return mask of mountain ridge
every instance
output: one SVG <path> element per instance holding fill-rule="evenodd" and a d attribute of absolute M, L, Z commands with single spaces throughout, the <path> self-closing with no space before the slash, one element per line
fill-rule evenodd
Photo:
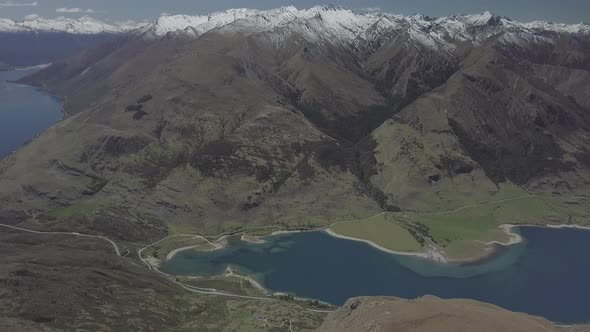
<path fill-rule="evenodd" d="M 421 16 L 400 19 L 384 16 L 372 22 L 349 11 L 322 7 L 302 18 L 293 15 L 294 8 L 283 8 L 272 13 L 289 18 L 279 25 L 259 22 L 260 14 L 221 25 L 207 20 L 205 33 L 186 34 L 169 31 L 156 39 L 154 34 L 131 34 L 91 49 L 23 80 L 66 97 L 64 108 L 70 116 L 16 154 L 0 162 L 3 179 L 0 198 L 15 209 L 40 210 L 48 228 L 69 224 L 135 241 L 157 238 L 178 228 L 213 234 L 244 226 L 283 225 L 287 228 L 324 226 L 339 220 L 360 219 L 383 212 L 434 212 L 534 193 L 557 195 L 581 195 L 587 193 L 590 161 L 587 145 L 590 100 L 583 86 L 590 77 L 589 34 L 513 29 L 510 22 L 487 13 L 468 19 L 478 25 L 452 30 L 439 28 L 455 24 Z M 585 224 L 585 215 L 544 206 L 542 216 L 523 216 L 518 222 L 551 222 L 564 218 Z M 422 244 L 428 233 L 407 220 L 401 222 Z M 441 236 L 433 238 L 444 246 L 464 240 Z M 116 231 L 104 226 L 114 224 L 113 214 L 121 220 Z M 25 171 L 39 176 L 25 179 Z M 342 22 L 353 29 L 342 31 Z"/>
<path fill-rule="evenodd" d="M 88 16 L 84 16 L 76 19 L 74 18 L 59 17 L 54 19 L 49 19 L 38 17 L 25 19 L 21 21 L 17 21 L 5 18 L 0 18 L 0 32 L 5 33 L 42 32 L 52 32 L 54 33 L 63 32 L 71 34 L 117 34 L 129 32 L 139 28 L 145 25 L 145 23 L 129 21 L 110 24 Z"/>
<path fill-rule="evenodd" d="M 292 301 L 276 302 L 190 295 L 142 264 L 136 252 L 151 243 L 179 234 L 232 235 L 253 231 L 252 235 L 266 235 L 273 231 L 321 229 L 345 221 L 388 238 L 383 226 L 392 224 L 420 249 L 441 251 L 458 260 L 489 255 L 489 243 L 506 243 L 506 233 L 497 229 L 500 224 L 590 224 L 590 93 L 590 36 L 582 28 L 533 23 L 529 27 L 489 14 L 438 19 L 417 15 L 407 17 L 381 16 L 374 20 L 333 6 L 321 7 L 298 18 L 292 7 L 273 12 L 279 19 L 269 21 L 260 13 L 239 19 L 224 14 L 217 20 L 188 18 L 192 25 L 158 30 L 153 27 L 112 38 L 22 80 L 64 97 L 65 118 L 16 152 L 0 160 L 0 221 L 20 228 L 106 236 L 130 254 L 114 258 L 109 244 L 76 237 L 22 234 L 14 229 L 1 233 L 6 286 L 2 315 L 9 317 L 8 328 L 31 325 L 61 329 L 115 326 L 128 329 L 273 329 L 272 324 L 305 329 L 318 328 L 324 316 L 320 312 L 304 310 Z M 471 301 L 425 298 L 411 301 L 391 298 L 356 298 L 332 314 L 321 329 L 339 331 L 345 328 L 394 328 L 447 326 L 451 329 L 468 326 L 508 329 L 555 329 L 547 321 Z M 137 320 L 124 319 L 120 312 L 130 312 Z M 406 310 L 415 316 L 391 315 Z"/>
<path fill-rule="evenodd" d="M 287 25 L 295 20 L 309 20 L 315 18 L 330 21 L 332 30 L 346 30 L 340 37 L 358 37 L 359 33 L 354 28 L 367 28 L 384 18 L 393 23 L 389 27 L 401 26 L 404 22 L 416 25 L 423 29 L 444 29 L 449 35 L 451 31 L 464 33 L 464 35 L 459 37 L 465 38 L 466 30 L 477 26 L 494 25 L 527 30 L 531 32 L 537 30 L 553 31 L 563 33 L 590 33 L 590 26 L 582 23 L 576 24 L 567 24 L 539 21 L 524 23 L 513 21 L 508 18 L 495 15 L 487 11 L 481 14 L 461 15 L 451 15 L 446 17 L 434 18 L 419 14 L 415 14 L 406 16 L 386 13 L 360 13 L 342 7 L 328 6 L 316 6 L 309 9 L 298 10 L 295 6 L 288 6 L 269 10 L 260 10 L 241 8 L 197 16 L 185 15 L 170 15 L 162 16 L 148 27 L 147 31 L 153 32 L 160 37 L 167 33 L 181 31 L 191 27 L 202 33 L 240 20 L 245 24 L 255 25 L 259 28 L 273 29 L 279 26 Z"/>
<path fill-rule="evenodd" d="M 239 21 L 258 27 L 271 28 L 285 24 L 297 19 L 309 19 L 315 17 L 321 18 L 325 14 L 338 23 L 346 30 L 347 26 L 337 20 L 345 20 L 352 21 L 373 24 L 384 18 L 390 21 L 414 23 L 419 25 L 423 28 L 430 28 L 434 25 L 442 26 L 450 30 L 457 29 L 465 29 L 464 25 L 471 26 L 479 26 L 491 24 L 502 25 L 507 27 L 551 31 L 563 33 L 590 33 L 590 25 L 584 23 L 570 24 L 543 21 L 519 22 L 486 11 L 480 14 L 455 14 L 444 17 L 432 17 L 421 14 L 402 15 L 385 12 L 375 12 L 369 13 L 332 5 L 325 5 L 300 10 L 293 6 L 287 6 L 266 10 L 238 8 L 198 15 L 180 14 L 176 15 L 166 14 L 162 15 L 152 23 L 129 21 L 125 22 L 107 23 L 86 15 L 78 19 L 62 17 L 51 19 L 38 17 L 28 18 L 19 21 L 0 17 L 0 32 L 29 32 L 33 31 L 62 32 L 77 34 L 117 33 L 129 32 L 140 29 L 144 32 L 152 32 L 157 36 L 161 37 L 168 33 L 181 31 L 193 28 L 200 34 L 210 30 L 216 28 Z"/>

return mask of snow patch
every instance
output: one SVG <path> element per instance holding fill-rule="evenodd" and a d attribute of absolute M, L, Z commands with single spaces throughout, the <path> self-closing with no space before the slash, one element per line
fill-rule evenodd
<path fill-rule="evenodd" d="M 9 32 L 36 32 L 40 31 L 63 32 L 74 34 L 120 33 L 136 30 L 148 37 L 159 38 L 171 33 L 195 38 L 211 30 L 230 32 L 242 31 L 251 32 L 270 32 L 278 34 L 272 38 L 283 40 L 288 34 L 295 33 L 310 41 L 317 42 L 352 42 L 377 40 L 404 31 L 417 43 L 431 48 L 452 47 L 451 41 L 461 41 L 477 43 L 493 35 L 503 33 L 516 33 L 517 35 L 505 35 L 501 41 L 511 43 L 522 42 L 523 38 L 532 38 L 517 33 L 529 33 L 536 36 L 538 32 L 545 31 L 568 34 L 590 33 L 590 26 L 585 24 L 566 24 L 538 21 L 523 23 L 518 22 L 486 12 L 473 15 L 452 15 L 447 17 L 433 18 L 419 14 L 405 16 L 382 13 L 358 13 L 348 9 L 332 6 L 320 6 L 299 10 L 294 5 L 267 10 L 239 8 L 203 15 L 163 15 L 151 24 L 136 23 L 132 21 L 109 24 L 87 16 L 76 19 L 63 17 L 52 19 L 33 17 L 20 21 L 0 18 L 0 31 Z M 541 41 L 535 38 L 534 42 Z"/>
<path fill-rule="evenodd" d="M 131 21 L 122 22 L 117 24 L 109 24 L 87 16 L 75 19 L 62 17 L 54 19 L 47 19 L 35 17 L 21 21 L 15 21 L 8 19 L 0 19 L 0 32 L 38 32 L 42 31 L 49 32 L 62 32 L 72 34 L 124 33 L 138 28 L 145 25 L 145 23 L 139 23 Z"/>

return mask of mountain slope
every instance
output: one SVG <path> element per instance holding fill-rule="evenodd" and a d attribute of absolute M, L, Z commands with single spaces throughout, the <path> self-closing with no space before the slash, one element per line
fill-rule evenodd
<path fill-rule="evenodd" d="M 66 97 L 65 111 L 71 116 L 0 164 L 1 181 L 0 199 L 14 210 L 22 210 L 48 227 L 82 227 L 132 241 L 149 240 L 180 229 L 214 233 L 234 228 L 275 224 L 295 226 L 324 226 L 338 220 L 360 218 L 384 211 L 440 211 L 527 193 L 577 195 L 588 192 L 588 99 L 579 84 L 588 78 L 588 27 L 516 22 L 487 13 L 439 18 L 419 16 L 365 15 L 334 7 L 318 7 L 301 11 L 287 7 L 268 11 L 234 10 L 202 17 L 164 17 L 132 36 L 99 46 L 61 64 L 54 65 L 24 80 Z M 114 215 L 123 220 L 114 226 Z"/>
<path fill-rule="evenodd" d="M 450 331 L 467 330 L 490 331 L 564 331 L 568 330 L 575 331 L 575 327 L 559 328 L 540 318 L 523 314 L 510 312 L 489 304 L 484 304 L 468 300 L 445 300 L 430 296 L 413 300 L 405 300 L 396 298 L 378 297 L 355 298 L 348 300 L 346 304 L 328 317 L 318 331 L 429 331 Z M 580 327 L 581 331 L 585 327 Z"/>
<path fill-rule="evenodd" d="M 180 287 L 161 275 L 145 268 L 130 255 L 126 257 L 115 256 L 111 246 L 104 241 L 65 235 L 34 234 L 3 228 L 0 234 L 0 247 L 2 251 L 0 274 L 0 329 L 7 331 L 63 331 L 82 330 L 105 331 L 137 330 L 146 331 L 200 331 L 204 330 L 227 331 L 243 330 L 250 331 L 262 331 L 271 330 L 264 321 L 252 317 L 265 317 L 268 323 L 279 326 L 283 320 L 293 320 L 293 328 L 299 330 L 310 330 L 320 325 L 324 314 L 307 311 L 294 302 L 242 299 L 196 294 Z"/>
<path fill-rule="evenodd" d="M 65 97 L 65 119 L 0 162 L 0 222 L 32 228 L 105 235 L 133 251 L 128 257 L 109 257 L 101 244 L 69 238 L 27 237 L 12 231 L 2 233 L 4 268 L 0 272 L 8 300 L 0 313 L 8 324 L 62 329 L 97 328 L 111 324 L 128 329 L 261 329 L 269 325 L 251 318 L 267 312 L 272 324 L 293 318 L 294 328 L 315 328 L 322 315 L 300 310 L 286 302 L 263 304 L 258 302 L 186 295 L 138 265 L 134 249 L 172 234 L 191 233 L 213 235 L 246 227 L 308 228 L 377 215 L 385 222 L 396 222 L 423 245 L 443 250 L 460 247 L 459 258 L 470 256 L 464 238 L 482 247 L 500 233 L 479 235 L 479 228 L 493 233 L 495 222 L 588 223 L 588 199 L 569 199 L 588 195 L 589 175 L 589 35 L 587 26 L 515 22 L 489 13 L 433 18 L 423 16 L 363 15 L 335 7 L 317 7 L 301 11 L 289 7 L 266 11 L 236 9 L 203 17 L 167 16 L 142 29 L 96 46 L 23 80 Z M 455 328 L 473 325 L 512 330 L 553 330 L 549 322 L 470 301 L 428 298 L 411 301 L 378 298 L 354 300 L 328 318 L 323 330 L 394 328 L 428 330 L 433 322 Z M 542 206 L 525 201 L 522 209 L 487 203 L 531 195 L 562 199 Z M 477 208 L 464 215 L 445 217 L 445 211 L 460 211 L 469 206 Z M 396 317 L 390 313 L 406 311 L 415 316 Z M 138 320 L 123 319 L 120 312 L 133 314 Z M 119 292 L 131 302 L 114 299 Z M 437 213 L 421 215 L 413 211 Z"/>
<path fill-rule="evenodd" d="M 379 160 L 385 165 L 379 178 L 375 182 L 389 188 L 385 190 L 411 206 L 419 207 L 422 202 L 411 203 L 424 192 L 436 190 L 443 207 L 449 203 L 448 198 L 460 194 L 465 201 L 482 185 L 491 193 L 499 191 L 501 184 L 514 184 L 534 191 L 560 193 L 585 193 L 587 173 L 586 143 L 588 132 L 588 109 L 576 101 L 540 79 L 526 59 L 519 59 L 510 53 L 513 49 L 501 44 L 501 39 L 488 46 L 479 48 L 463 60 L 461 67 L 439 88 L 422 96 L 376 131 L 374 135 L 382 144 L 376 149 L 384 151 Z M 409 182 L 407 176 L 401 179 L 392 174 L 406 169 L 412 174 L 413 182 Z M 553 64 L 572 74 L 581 69 L 566 69 L 555 60 Z M 554 47 L 553 53 L 564 52 Z M 407 193 L 400 187 L 409 186 Z M 546 66 L 552 65 L 547 59 Z"/>

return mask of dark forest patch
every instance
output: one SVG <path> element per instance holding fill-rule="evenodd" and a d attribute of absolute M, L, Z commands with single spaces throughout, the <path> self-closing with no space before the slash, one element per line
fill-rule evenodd
<path fill-rule="evenodd" d="M 147 94 L 137 100 L 137 104 L 141 104 L 151 100 L 153 98 L 151 94 Z"/>
<path fill-rule="evenodd" d="M 138 110 L 140 111 L 135 112 L 133 116 L 133 119 L 138 120 L 142 119 L 144 116 L 148 114 L 148 113 L 142 110 Z"/>
<path fill-rule="evenodd" d="M 129 105 L 125 107 L 125 111 L 128 112 L 135 112 L 141 110 L 143 107 L 143 105 Z"/>

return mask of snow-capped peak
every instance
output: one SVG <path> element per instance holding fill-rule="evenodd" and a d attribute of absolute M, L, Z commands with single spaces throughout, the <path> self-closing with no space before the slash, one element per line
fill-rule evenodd
<path fill-rule="evenodd" d="M 169 15 L 161 16 L 149 30 L 158 36 L 162 36 L 170 32 L 175 32 L 181 30 L 185 30 L 190 27 L 194 29 L 199 35 L 210 30 L 226 25 L 235 21 L 259 14 L 261 11 L 250 9 L 241 8 L 239 9 L 232 9 L 222 12 L 218 12 L 206 15 L 199 15 L 195 16 L 185 15 Z"/>
<path fill-rule="evenodd" d="M 480 14 L 466 15 L 455 15 L 439 18 L 433 18 L 419 14 L 405 16 L 375 13 L 368 14 L 355 12 L 348 9 L 330 5 L 300 10 L 292 6 L 268 10 L 235 9 L 204 15 L 191 16 L 181 15 L 163 16 L 146 29 L 148 35 L 159 37 L 171 32 L 181 32 L 190 30 L 192 34 L 200 35 L 213 29 L 220 29 L 220 31 L 233 31 L 237 29 L 249 29 L 256 32 L 283 29 L 298 33 L 308 39 L 320 39 L 336 41 L 346 40 L 351 41 L 391 29 L 399 29 L 404 26 L 410 35 L 422 41 L 429 40 L 428 44 L 433 45 L 432 41 L 442 42 L 446 39 L 451 39 L 476 42 L 498 33 L 510 30 L 525 30 L 532 33 L 536 30 L 547 30 L 562 33 L 590 33 L 590 27 L 584 24 L 572 25 L 541 22 L 522 23 L 498 16 L 488 11 Z"/>
<path fill-rule="evenodd" d="M 526 28 L 534 30 L 549 31 L 557 32 L 562 33 L 575 33 L 573 34 L 582 33 L 586 34 L 590 32 L 590 25 L 582 23 L 576 24 L 569 24 L 557 23 L 541 21 L 535 21 L 522 24 Z"/>
<path fill-rule="evenodd" d="M 184 15 L 162 16 L 151 26 L 146 31 L 147 35 L 163 36 L 168 33 L 185 30 L 187 27 L 191 27 L 201 34 L 216 28 L 220 28 L 231 24 L 237 27 L 247 27 L 259 31 L 289 26 L 311 37 L 314 33 L 317 37 L 326 33 L 333 37 L 353 39 L 363 32 L 373 23 L 377 20 L 375 15 L 357 14 L 351 10 L 331 5 L 326 6 L 316 6 L 309 9 L 299 10 L 293 6 L 282 7 L 265 11 L 249 9 L 236 9 L 204 15 L 190 16 Z"/>
<path fill-rule="evenodd" d="M 464 16 L 465 22 L 474 25 L 478 26 L 481 25 L 485 25 L 496 16 L 491 13 L 492 12 L 486 11 L 484 13 L 480 14 L 470 15 L 466 15 Z"/>
<path fill-rule="evenodd" d="M 72 18 L 60 17 L 53 19 L 48 19 L 35 16 L 21 21 L 16 21 L 9 19 L 0 19 L 0 32 L 38 32 L 42 31 L 49 32 L 60 32 L 74 34 L 91 34 L 110 33 L 114 34 L 127 32 L 138 28 L 145 25 L 145 23 L 138 23 L 133 21 L 129 21 L 112 24 L 106 23 L 88 16 L 81 17 L 76 19 Z"/>
<path fill-rule="evenodd" d="M 527 23 L 516 22 L 493 14 L 488 11 L 480 14 L 466 15 L 455 15 L 438 18 L 433 18 L 419 14 L 405 16 L 382 13 L 358 13 L 350 9 L 329 5 L 300 10 L 293 6 L 289 6 L 266 10 L 239 8 L 203 15 L 163 15 L 151 24 L 144 24 L 131 21 L 113 24 L 86 17 L 75 19 L 62 17 L 54 19 L 46 19 L 33 16 L 22 21 L 15 21 L 8 19 L 0 19 L 0 31 L 16 32 L 27 31 L 40 31 L 63 32 L 75 34 L 119 33 L 135 30 L 144 32 L 144 36 L 158 38 L 170 33 L 186 35 L 190 37 L 197 37 L 213 29 L 230 32 L 244 29 L 254 32 L 272 31 L 273 30 L 296 33 L 310 40 L 339 41 L 351 41 L 367 38 L 376 38 L 378 34 L 390 34 L 392 30 L 399 31 L 405 30 L 415 40 L 428 41 L 427 45 L 436 45 L 452 40 L 477 42 L 497 33 L 520 31 L 533 34 L 542 31 L 551 31 L 559 33 L 590 33 L 590 26 L 583 24 L 563 24 L 538 21 Z"/>

